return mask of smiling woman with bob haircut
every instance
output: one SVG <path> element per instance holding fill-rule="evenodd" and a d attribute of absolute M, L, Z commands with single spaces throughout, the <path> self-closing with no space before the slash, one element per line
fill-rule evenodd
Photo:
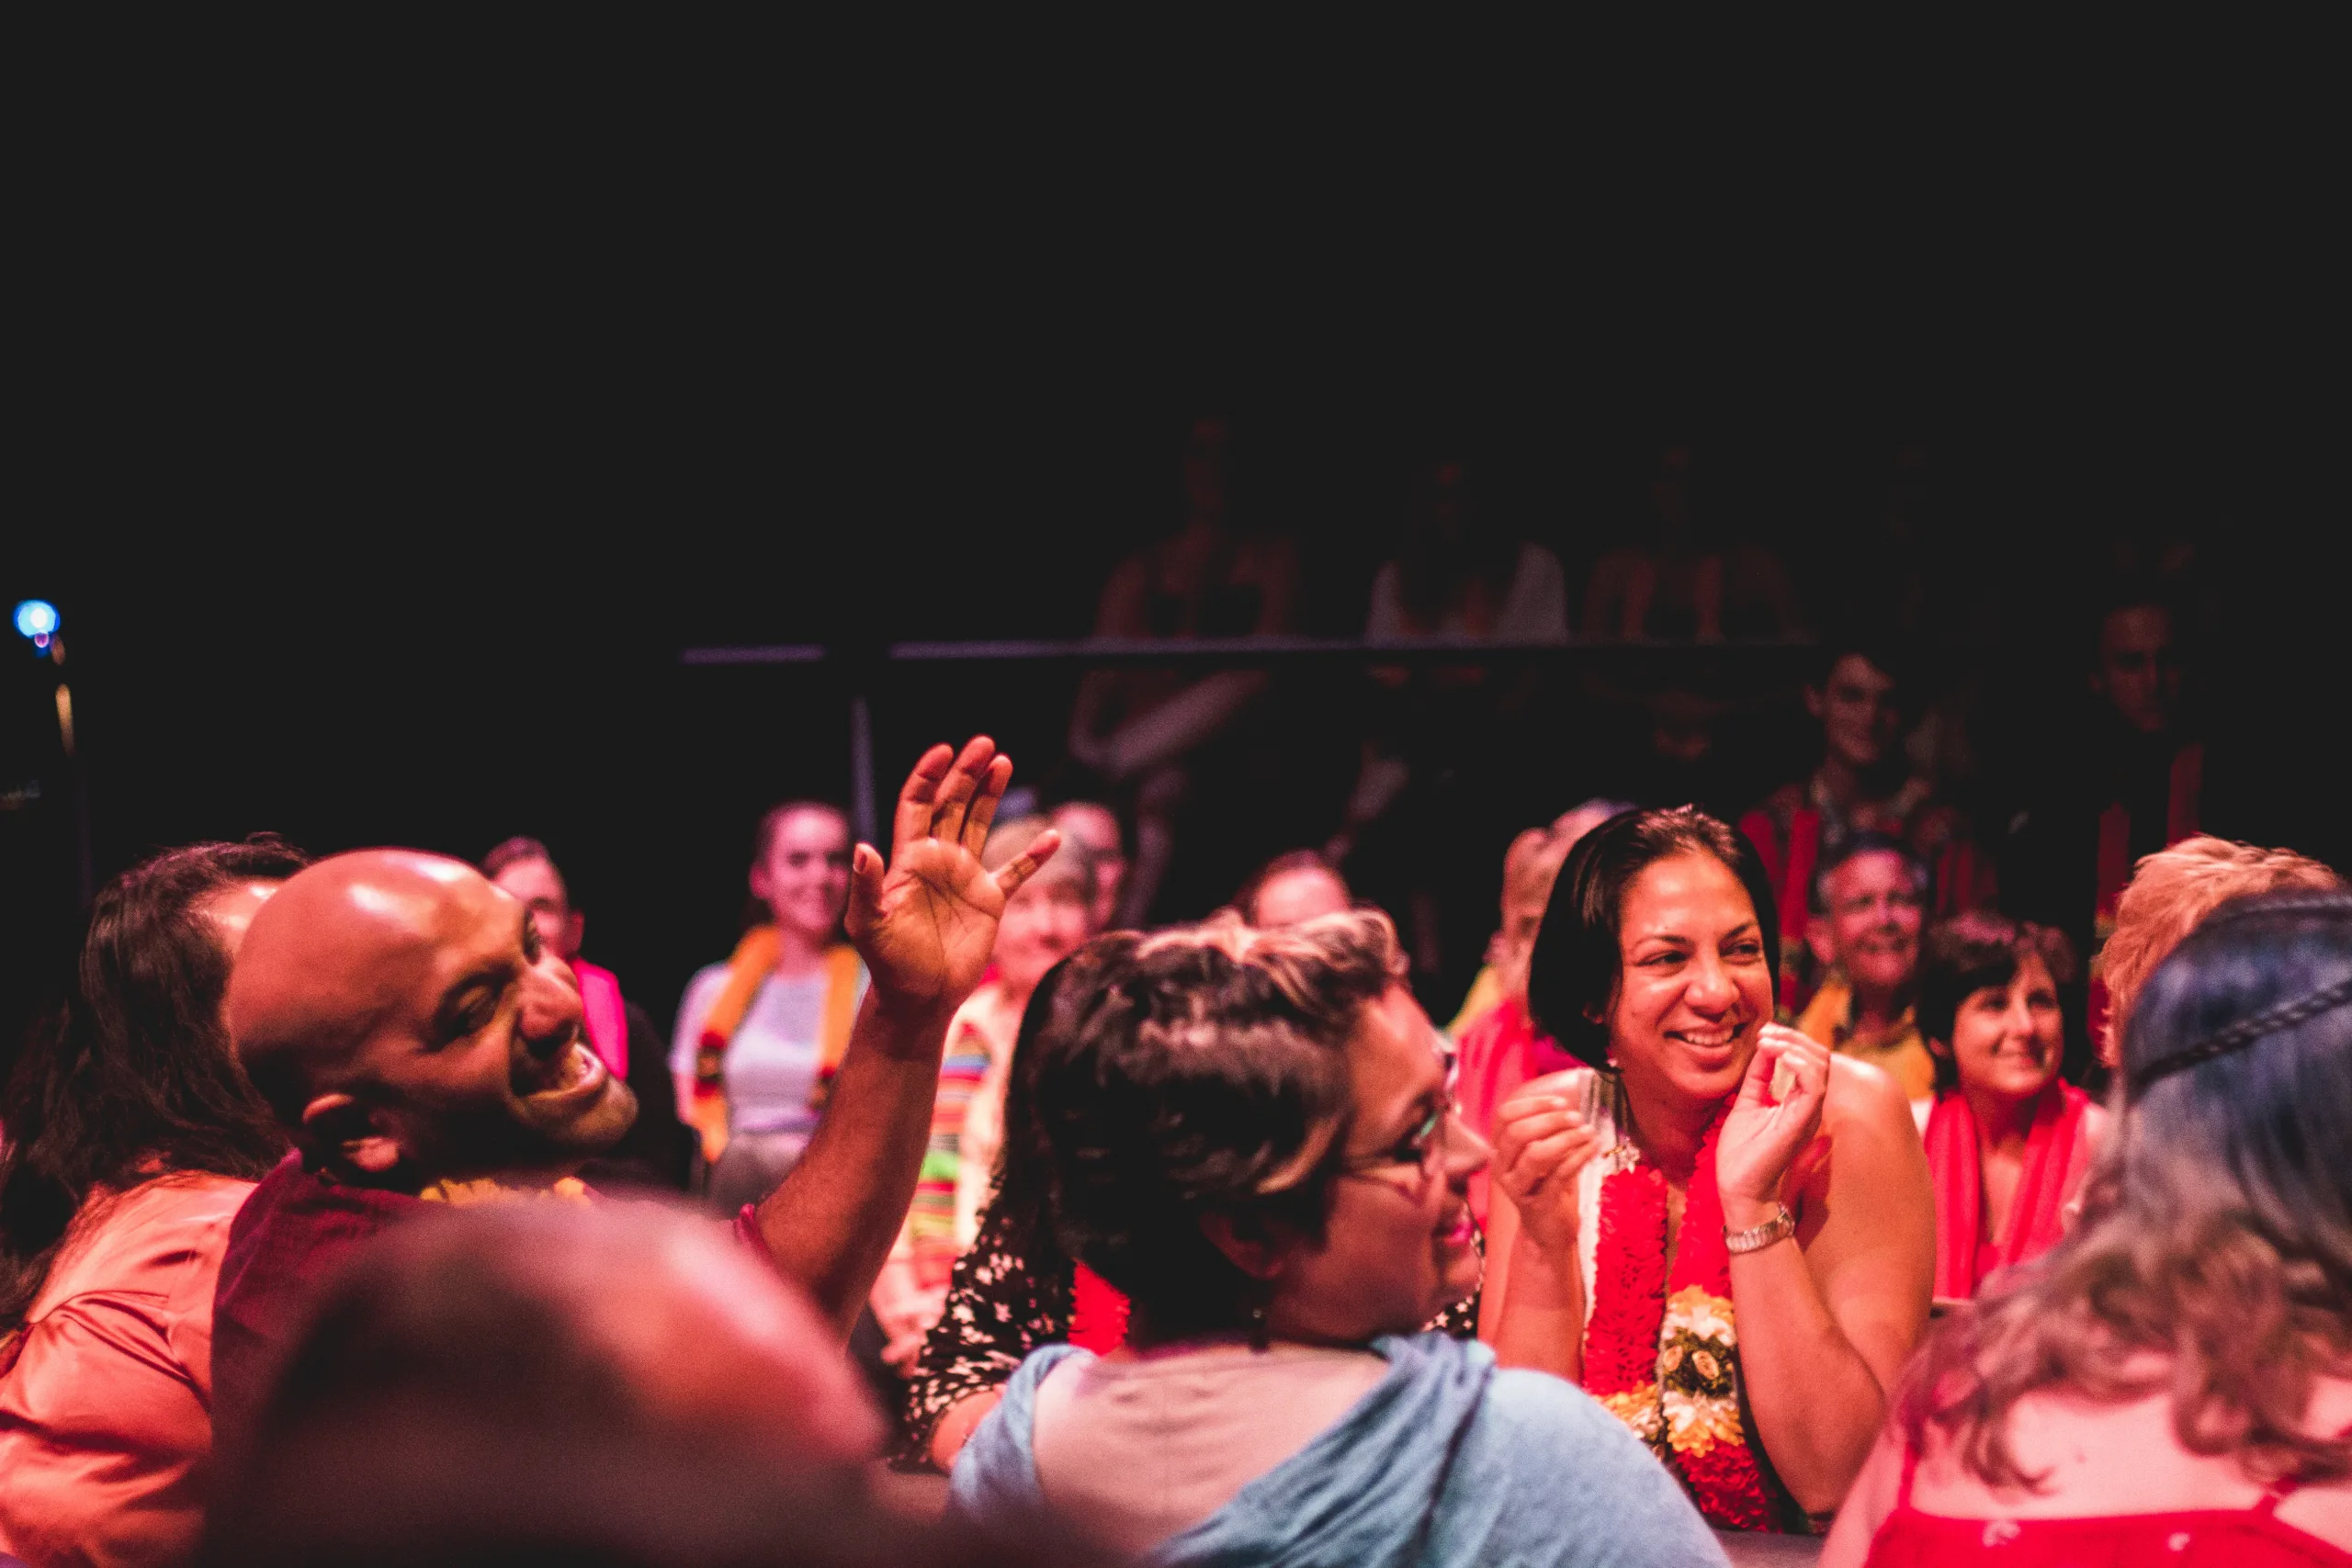
<path fill-rule="evenodd" d="M 998 1525 L 1043 1512 L 1059 1516 L 1114 1551 L 1161 1565 L 1249 1562 L 1652 1564 L 1723 1562 L 1721 1551 L 1669 1477 L 1591 1400 L 1551 1377 L 1498 1370 L 1486 1346 L 1414 1329 L 1477 1286 L 1478 1264 L 1465 1188 L 1488 1151 L 1452 1111 L 1443 1043 L 1403 982 L 1404 963 L 1386 916 L 1356 910 L 1266 932 L 1228 920 L 1153 935 L 1099 938 L 1066 980 L 1039 1043 L 1033 1107 L 1054 1224 L 1066 1251 L 1130 1298 L 1127 1343 L 1104 1356 L 1061 1344 L 1034 1351 L 958 1456 L 950 1485 L 957 1513 Z"/>
<path fill-rule="evenodd" d="M 2063 1233 L 2106 1125 L 2106 1112 L 2058 1075 L 2065 1043 L 2058 985 L 2073 977 L 2072 954 L 2060 933 L 1973 912 L 1937 927 L 1928 941 L 1920 982 L 1919 1025 L 1935 1063 L 1937 1100 L 1924 1134 L 1939 1211 L 1936 1293 L 1941 1299 L 1966 1298 L 1997 1268 L 2024 1262 L 2048 1250 Z"/>
<path fill-rule="evenodd" d="M 1519 1235 L 1496 1345 L 1504 1364 L 1540 1367 L 1582 1383 L 1679 1474 L 1712 1523 L 1736 1529 L 1796 1529 L 1837 1508 L 1868 1453 L 1928 1311 L 1935 1222 L 1926 1165 L 1906 1100 L 1889 1076 L 1772 1022 L 1780 933 L 1768 880 L 1750 843 L 1720 821 L 1687 807 L 1622 813 L 1580 840 L 1558 880 L 1531 961 L 1530 1005 L 1541 1027 L 1587 1065 L 1528 1083 L 1498 1112 L 1493 1174 L 1498 1201 L 1515 1212 Z"/>

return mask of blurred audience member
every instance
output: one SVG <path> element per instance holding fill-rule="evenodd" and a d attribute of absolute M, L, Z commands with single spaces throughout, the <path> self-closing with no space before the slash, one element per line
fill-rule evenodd
<path fill-rule="evenodd" d="M 1939 926 L 1928 941 L 1919 979 L 1918 1023 L 1933 1055 L 1936 1099 L 1924 1135 L 1937 1195 L 1938 1239 L 1936 1294 L 1948 1300 L 1970 1296 L 1994 1269 L 2028 1261 L 2052 1247 L 2064 1231 L 2105 1129 L 2106 1113 L 2059 1075 L 2064 1046 L 2059 985 L 2073 977 L 2074 962 L 2061 934 L 1976 912 Z"/>
<path fill-rule="evenodd" d="M 1176 671 L 1106 670 L 1088 673 L 1078 693 L 1068 746 L 1072 758 L 1105 779 L 1134 793 L 1136 845 L 1114 923 L 1130 928 L 1146 925 L 1173 863 L 1180 816 L 1198 806 L 1208 750 L 1268 685 L 1263 671 L 1229 671 L 1199 676 Z M 1227 486 L 1230 426 L 1219 417 L 1194 423 L 1183 459 L 1184 520 L 1175 533 L 1121 562 L 1105 583 L 1098 607 L 1094 636 L 1123 640 L 1260 637 L 1293 631 L 1297 554 L 1289 540 L 1238 535 L 1228 521 Z"/>
<path fill-rule="evenodd" d="M 1456 1032 L 1454 1106 L 1464 1125 L 1483 1139 L 1488 1138 L 1499 1106 L 1530 1079 L 1576 1067 L 1577 1060 L 1535 1029 L 1527 1009 L 1528 974 L 1534 942 L 1561 866 L 1582 830 L 1531 829 L 1518 836 L 1506 857 L 1502 923 L 1488 951 L 1493 1001 L 1466 1030 Z M 1470 1176 L 1466 1190 L 1473 1216 L 1487 1236 L 1484 1297 L 1498 1304 L 1506 1300 L 1513 1226 L 1495 1227 L 1490 1212 L 1490 1173 L 1483 1168 Z M 1491 1342 L 1498 1325 L 1498 1314 L 1487 1314 L 1481 1335 Z M 1581 819 L 1587 809 L 1581 807 L 1559 820 Z"/>
<path fill-rule="evenodd" d="M 74 993 L 62 1017 L 34 1032 L 1 1100 L 8 1139 L 0 1148 L 0 1549 L 37 1563 L 175 1564 L 194 1551 L 208 1494 L 213 1288 L 236 1209 L 285 1150 L 286 1138 L 237 1066 L 221 1010 L 232 957 L 256 908 L 306 863 L 291 847 L 266 836 L 240 844 L 203 843 L 164 852 L 116 878 L 95 901 Z"/>
<path fill-rule="evenodd" d="M 1374 578 L 1365 628 L 1368 639 L 1400 639 L 1438 637 L 1521 643 L 1565 643 L 1568 636 L 1566 576 L 1556 554 L 1491 522 L 1491 514 L 1473 503 L 1463 462 L 1449 458 L 1430 470 L 1397 556 L 1383 564 Z"/>
<path fill-rule="evenodd" d="M 1062 834 L 1065 844 L 1082 846 L 1094 867 L 1096 892 L 1091 917 L 1091 931 L 1098 932 L 1112 927 L 1130 868 L 1118 816 L 1108 807 L 1098 802 L 1075 800 L 1058 806 L 1050 813 L 1053 826 Z"/>
<path fill-rule="evenodd" d="M 2139 995 L 2122 1042 L 2120 1117 L 2071 1231 L 2032 1268 L 2010 1272 L 1939 1330 L 1907 1376 L 1899 1406 L 1840 1514 L 1821 1561 L 1826 1565 L 1985 1562 L 2312 1564 L 2352 1562 L 2352 897 L 2292 891 L 2243 901 L 2210 918 L 2166 958 Z"/>
<path fill-rule="evenodd" d="M 1483 872 L 1498 844 L 1487 824 L 1517 818 L 1525 807 L 1514 802 L 1532 705 L 1542 691 L 1539 671 L 1468 663 L 1373 668 L 1367 728 L 1359 743 L 1356 774 L 1337 828 L 1323 841 L 1324 857 L 1374 891 L 1374 900 L 1397 912 L 1419 986 L 1433 997 L 1469 979 L 1476 921 L 1463 929 L 1467 890 L 1481 904 L 1490 894 Z M 1382 566 L 1372 589 L 1364 635 L 1373 639 L 1555 644 L 1568 639 L 1565 575 L 1555 553 L 1526 539 L 1479 500 L 1465 463 L 1450 457 L 1422 470 L 1397 556 Z"/>
<path fill-rule="evenodd" d="M 1934 800 L 1931 780 L 1911 773 L 1899 745 L 1904 717 L 1896 659 L 1883 650 L 1847 642 L 1826 645 L 1818 679 L 1804 691 L 1807 709 L 1823 728 L 1823 760 L 1808 778 L 1784 785 L 1740 819 L 1740 829 L 1758 847 L 1773 889 L 1782 936 L 1781 1006 L 1792 1015 L 1804 1006 L 1817 981 L 1804 937 L 1810 925 L 1810 897 L 1816 874 L 1854 832 L 1873 831 L 1902 841 L 1931 868 L 1933 908 L 1939 914 L 1981 906 L 1992 897 L 1990 863 L 1976 854 L 1955 814 Z"/>
<path fill-rule="evenodd" d="M 1795 1024 L 1800 1032 L 1890 1073 L 1918 1111 L 1935 1093 L 1938 1067 L 1922 1041 L 1914 1007 L 1928 875 L 1926 869 L 1901 842 L 1873 831 L 1850 834 L 1824 862 L 1815 878 L 1815 911 L 1809 919 L 1806 942 L 1826 977 Z"/>
<path fill-rule="evenodd" d="M 1089 940 L 1096 886 L 1094 866 L 1081 844 L 1066 840 L 1061 850 L 1008 900 L 999 923 L 989 976 L 964 1004 L 950 1025 L 928 1146 L 907 1222 L 872 1294 L 873 1308 L 886 1339 L 883 1358 L 893 1366 L 910 1367 L 944 1307 L 955 1260 L 973 1245 L 1001 1145 L 1009 1070 L 1024 1011 L 1042 976 Z M 1049 824 L 1035 817 L 997 823 L 982 853 L 983 867 L 995 872 L 1029 850 Z"/>
<path fill-rule="evenodd" d="M 1583 1066 L 1526 1083 L 1496 1115 L 1494 1208 L 1498 1236 L 1517 1224 L 1496 1348 L 1504 1363 L 1539 1368 L 1581 1383 L 1657 1450 L 1715 1525 L 1742 1530 L 1796 1530 L 1838 1507 L 1884 1419 L 1885 1396 L 1927 1322 L 1935 1233 L 1928 1174 L 1910 1111 L 1890 1079 L 1771 1021 L 1776 939 L 1769 888 L 1752 845 L 1721 821 L 1687 807 L 1624 814 L 1585 836 L 1561 872 L 1531 962 L 1531 1013 Z"/>
<path fill-rule="evenodd" d="M 578 991 L 526 913 L 466 864 L 414 852 L 386 850 L 340 855 L 293 876 L 254 919 L 230 981 L 228 1016 L 241 1059 L 297 1147 L 249 1196 L 232 1226 L 214 1304 L 213 1410 L 221 1441 L 232 1450 L 250 1425 L 266 1375 L 318 1281 L 369 1235 L 444 1205 L 588 1200 L 575 1170 L 624 1136 L 635 1102 L 582 1039 Z M 822 1123 L 776 1190 L 736 1215 L 737 1234 L 810 1293 L 844 1338 L 862 1310 L 914 1190 L 951 1014 L 980 980 L 1004 903 L 1057 846 L 1051 832 L 994 875 L 982 870 L 978 853 L 1012 769 L 983 737 L 956 752 L 936 746 L 919 761 L 896 803 L 891 861 L 861 844 L 853 857 L 848 930 L 872 976 Z"/>
<path fill-rule="evenodd" d="M 1730 638 L 1788 638 L 1804 636 L 1804 619 L 1786 570 L 1773 552 L 1756 543 L 1729 544 L 1700 499 L 1698 457 L 1690 444 L 1679 441 L 1665 446 L 1647 492 L 1647 535 L 1641 543 L 1612 550 L 1599 560 L 1589 581 L 1583 625 L 1588 638 L 1605 641 L 1658 640 L 1715 642 Z"/>
<path fill-rule="evenodd" d="M 586 917 L 571 901 L 569 886 L 543 842 L 517 836 L 503 841 L 483 858 L 482 874 L 526 906 L 537 925 L 542 946 L 569 966 L 579 984 L 584 1028 L 592 1046 L 612 1073 L 628 1082 L 639 1111 L 626 1140 L 587 1174 L 599 1184 L 635 1183 L 681 1190 L 686 1186 L 695 1147 L 694 1134 L 679 1122 L 672 1071 L 653 1023 L 641 1008 L 625 999 L 616 975 L 580 957 Z"/>
<path fill-rule="evenodd" d="M 1121 935 L 1062 996 L 1043 1038 L 1035 1089 L 1056 1225 L 1067 1248 L 1129 1299 L 1128 1344 L 1103 1355 L 1059 1345 L 1031 1354 L 958 1456 L 952 1477 L 953 1515 L 985 1522 L 1058 1516 L 1110 1550 L 1170 1565 L 1216 1562 L 1720 1562 L 1721 1552 L 1674 1482 L 1590 1399 L 1558 1380 L 1496 1370 L 1485 1347 L 1413 1330 L 1433 1312 L 1476 1289 L 1478 1263 L 1463 1188 L 1487 1150 L 1451 1117 L 1434 1032 L 1401 982 L 1405 964 L 1385 916 L 1360 911 L 1271 932 L 1222 923 L 1142 938 Z"/>
<path fill-rule="evenodd" d="M 1035 1114 L 1035 1080 L 1042 1057 L 1036 1040 L 1055 1013 L 1058 995 L 1086 995 L 1086 975 L 1101 959 L 1125 952 L 1123 944 L 1096 942 L 1049 972 L 1033 994 L 1014 1052 L 996 1182 L 975 1244 L 956 1262 L 947 1308 L 931 1332 L 907 1397 L 900 1465 L 947 1471 L 976 1425 L 997 1404 L 1004 1383 L 1032 1351 L 1066 1341 L 1101 1355 L 1125 1342 L 1129 1312 L 1125 1296 L 1065 1251 L 1050 1220 L 1048 1171 Z M 1479 1297 L 1445 1306 L 1426 1326 L 1464 1339 L 1476 1331 Z M 1229 913 L 1211 923 L 1234 923 Z"/>
<path fill-rule="evenodd" d="M 1585 833 L 1619 812 L 1635 808 L 1629 803 L 1594 797 L 1560 815 L 1547 829 L 1529 829 L 1517 835 L 1506 852 L 1499 925 L 1488 942 L 1484 963 L 1446 1032 L 1457 1041 L 1509 993 L 1525 1001 L 1525 962 L 1544 912 L 1559 863 Z M 1473 1182 L 1483 1206 L 1483 1176 Z M 1515 979 L 1507 984 L 1503 972 L 1515 966 Z"/>
<path fill-rule="evenodd" d="M 2118 902 L 2113 930 L 2098 957 L 2108 1001 L 2104 1026 L 2096 1042 L 2100 1062 L 2112 1070 L 2120 1062 L 2121 1042 L 2142 987 L 2164 959 L 2211 913 L 2232 900 L 2276 891 L 2342 889 L 2344 882 L 2330 867 L 2285 849 L 2267 850 L 2200 834 L 2142 859 Z"/>
<path fill-rule="evenodd" d="M 2172 608 L 2153 588 L 2127 586 L 2116 592 L 2100 618 L 2091 689 L 2106 711 L 2096 748 L 2098 807 L 2093 942 L 2101 952 L 2115 928 L 2119 903 L 2134 867 L 2145 857 L 2199 833 L 2205 748 L 2177 733 L 2183 679 Z M 2092 1034 L 2103 1038 L 2112 993 L 2098 974 L 2092 988 Z"/>
<path fill-rule="evenodd" d="M 403 1228 L 369 1244 L 327 1286 L 287 1358 L 216 1511 L 207 1560 L 226 1568 L 335 1564 L 571 1562 L 660 1565 L 916 1563 L 987 1560 L 978 1542 L 959 1550 L 880 1506 L 865 1478 L 882 1427 L 820 1315 L 716 1225 L 639 1204 L 506 1206 Z"/>
<path fill-rule="evenodd" d="M 2108 1036 L 2111 998 L 2104 951 L 2119 922 L 2119 905 L 2135 867 L 2151 855 L 2200 833 L 2205 748 L 2190 732 L 2182 710 L 2183 675 L 2175 614 L 2163 585 L 2148 579 L 2124 579 L 2109 586 L 2096 615 L 2086 618 L 2086 684 L 2082 713 L 2072 714 L 2011 824 L 2003 863 L 2003 908 L 2013 914 L 2065 930 L 2092 954 L 2088 1000 L 2089 1035 L 2095 1044 Z"/>
<path fill-rule="evenodd" d="M 1249 925 L 1268 929 L 1295 925 L 1328 914 L 1349 909 L 1352 897 L 1345 880 L 1318 852 L 1301 849 L 1280 855 L 1261 868 L 1238 891 L 1233 904 Z"/>
<path fill-rule="evenodd" d="M 842 938 L 842 922 L 850 892 L 851 834 L 845 814 L 824 803 L 796 801 L 772 807 L 760 823 L 748 886 L 770 919 L 745 932 L 729 960 L 697 970 L 681 998 L 669 1063 L 684 1118 L 700 1134 L 712 1204 L 729 1213 L 770 1190 L 803 1152 L 819 1122 L 867 981 L 855 950 Z"/>

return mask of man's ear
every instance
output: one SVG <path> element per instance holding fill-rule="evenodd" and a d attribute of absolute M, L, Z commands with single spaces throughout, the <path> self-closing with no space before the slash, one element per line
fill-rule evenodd
<path fill-rule="evenodd" d="M 1931 1055 L 1939 1058 L 1949 1060 L 1953 1056 L 1950 1043 L 1922 1035 L 1923 1042 Z"/>
<path fill-rule="evenodd" d="M 1805 938 L 1808 946 L 1816 960 L 1826 968 L 1835 964 L 1837 957 L 1833 939 L 1831 923 L 1826 917 L 1815 915 L 1808 918 Z"/>
<path fill-rule="evenodd" d="M 1817 720 L 1824 718 L 1826 711 L 1826 697 L 1824 689 L 1808 683 L 1804 689 L 1804 703 L 1811 716 Z"/>
<path fill-rule="evenodd" d="M 751 896 L 763 905 L 769 902 L 773 886 L 766 870 L 765 858 L 763 854 L 752 863 L 747 876 L 747 885 Z"/>
<path fill-rule="evenodd" d="M 569 953 L 576 955 L 582 950 L 584 931 L 584 913 L 574 909 L 567 915 L 565 925 L 565 941 Z"/>
<path fill-rule="evenodd" d="M 1203 1216 L 1200 1223 L 1204 1234 L 1234 1265 L 1254 1280 L 1271 1280 L 1279 1275 L 1283 1269 L 1284 1249 L 1261 1216 L 1214 1210 Z"/>
<path fill-rule="evenodd" d="M 319 1095 L 305 1106 L 300 1122 L 304 1139 L 315 1151 L 354 1169 L 370 1175 L 386 1175 L 399 1166 L 405 1153 L 399 1140 L 383 1125 L 381 1112 L 364 1110 L 353 1097 L 339 1092 Z"/>

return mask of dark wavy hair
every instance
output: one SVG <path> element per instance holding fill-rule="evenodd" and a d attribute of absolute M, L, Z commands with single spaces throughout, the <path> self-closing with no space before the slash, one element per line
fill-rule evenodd
<path fill-rule="evenodd" d="M 1035 1127 L 1048 1177 L 1048 1210 L 1063 1249 L 1128 1296 L 1154 1334 L 1170 1338 L 1242 1326 L 1261 1288 L 1208 1240 L 1200 1221 L 1212 1212 L 1321 1235 L 1329 1176 L 1344 1143 L 1350 1089 L 1345 1047 L 1365 1008 L 1400 980 L 1405 966 L 1390 921 L 1378 911 L 1351 911 L 1272 931 L 1252 931 L 1229 919 L 1143 937 L 1119 932 L 1091 943 L 1085 966 L 1069 976 L 1040 1047 L 1034 1087 Z"/>
<path fill-rule="evenodd" d="M 1916 1017 L 1921 1038 L 1929 1044 L 1934 1062 L 1934 1089 L 1939 1097 L 1959 1088 L 1959 1069 L 1951 1050 L 1959 1008 L 1979 989 L 2008 987 L 2028 957 L 2040 957 L 2053 981 L 2063 987 L 2075 978 L 2076 968 L 2072 945 L 2061 931 L 1973 910 L 1934 926 L 1921 943 Z"/>
<path fill-rule="evenodd" d="M 2059 1389 L 2099 1402 L 2122 1402 L 2169 1392 L 2175 1437 L 2191 1453 L 2233 1456 L 2257 1483 L 2293 1475 L 2312 1483 L 2352 1474 L 2352 1437 L 2310 1435 L 2304 1424 L 2316 1380 L 2352 1374 L 2352 894 L 2290 892 L 2232 903 L 2207 919 L 2156 969 L 2126 1029 L 2120 1112 L 2086 1184 L 2081 1218 L 2058 1246 L 1935 1331 L 1910 1371 L 1897 1411 L 1916 1451 L 1935 1427 L 1987 1484 L 2037 1483 L 2019 1465 L 2007 1432 L 2017 1401 L 2041 1389 Z"/>
<path fill-rule="evenodd" d="M 309 863 L 302 853 L 273 835 L 257 835 L 242 843 L 202 843 L 168 851 L 121 874 L 95 900 L 74 993 L 63 1008 L 36 1027 L 10 1078 L 0 1111 L 9 1142 L 0 1156 L 0 1333 L 19 1326 L 43 1283 L 68 1225 L 96 1188 L 124 1188 L 154 1174 L 192 1170 L 257 1179 L 285 1153 L 287 1138 L 237 1063 L 221 1014 L 231 960 L 198 914 L 205 899 L 240 881 L 285 879 Z"/>
<path fill-rule="evenodd" d="M 1740 881 L 1754 908 L 1775 995 L 1779 985 L 1780 940 L 1778 906 L 1761 861 L 1747 839 L 1716 818 L 1687 806 L 1670 809 L 1636 809 L 1611 818 L 1577 841 L 1555 882 L 1530 960 L 1529 1008 L 1537 1027 L 1589 1066 L 1606 1066 L 1609 1044 L 1609 1017 L 1624 965 L 1619 929 L 1625 889 L 1647 866 L 1679 855 L 1709 854 L 1727 866 Z"/>

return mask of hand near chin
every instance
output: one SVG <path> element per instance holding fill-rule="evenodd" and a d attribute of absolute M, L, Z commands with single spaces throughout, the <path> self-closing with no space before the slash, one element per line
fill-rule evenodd
<path fill-rule="evenodd" d="M 1725 1204 L 1726 1223 L 1739 1229 L 1753 1222 L 1746 1211 L 1778 1202 L 1781 1180 L 1797 1156 L 1818 1134 L 1826 1103 L 1830 1055 L 1828 1049 L 1792 1028 L 1767 1023 L 1718 1139 L 1716 1152 L 1718 1188 Z"/>
<path fill-rule="evenodd" d="M 1575 1258 L 1578 1230 L 1578 1174 L 1600 1148 L 1600 1134 L 1587 1124 L 1577 1108 L 1577 1072 L 1572 1070 L 1532 1079 L 1506 1100 L 1496 1115 L 1490 1175 L 1518 1210 L 1521 1236 L 1549 1257 L 1566 1262 Z"/>
<path fill-rule="evenodd" d="M 855 847 L 846 922 L 849 936 L 868 967 L 876 994 L 886 1001 L 954 1008 L 970 993 L 986 969 L 1007 900 L 1058 847 L 1058 833 L 1042 832 L 1027 852 L 993 874 L 983 869 L 979 855 L 1013 769 L 985 736 L 969 740 L 959 754 L 944 744 L 933 747 L 915 766 L 897 800 L 889 863 L 868 844 Z"/>

